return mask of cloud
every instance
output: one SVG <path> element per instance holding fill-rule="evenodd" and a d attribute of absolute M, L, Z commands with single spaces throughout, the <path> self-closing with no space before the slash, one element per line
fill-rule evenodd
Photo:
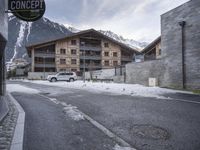
<path fill-rule="evenodd" d="M 101 0 L 58 0 L 60 1 L 54 0 L 46 0 L 47 5 L 47 9 L 46 16 L 51 19 L 60 23 L 64 24 L 68 24 L 80 29 L 85 29 L 92 28 L 106 30 L 110 30 L 127 38 L 131 38 L 137 40 L 145 40 L 149 42 L 153 40 L 160 35 L 160 15 L 169 10 L 189 0 L 166 0 L 162 1 L 158 0 Z"/>

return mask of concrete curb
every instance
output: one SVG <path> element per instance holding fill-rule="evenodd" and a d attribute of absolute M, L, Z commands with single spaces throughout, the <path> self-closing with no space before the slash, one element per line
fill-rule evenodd
<path fill-rule="evenodd" d="M 23 150 L 23 143 L 24 131 L 25 117 L 25 113 L 22 107 L 21 106 L 14 98 L 9 92 L 8 95 L 11 101 L 13 102 L 17 109 L 19 113 L 16 126 L 15 128 L 14 135 L 12 141 L 10 150 Z"/>

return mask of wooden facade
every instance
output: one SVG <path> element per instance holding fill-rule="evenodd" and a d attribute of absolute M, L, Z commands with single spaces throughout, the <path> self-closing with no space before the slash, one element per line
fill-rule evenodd
<path fill-rule="evenodd" d="M 32 62 L 31 66 L 33 72 L 44 72 L 42 71 L 48 72 L 71 71 L 78 71 L 82 72 L 85 68 L 86 71 L 97 70 L 117 67 L 118 66 L 124 65 L 133 61 L 135 54 L 139 53 L 139 52 L 119 42 L 112 39 L 93 29 L 83 31 L 76 33 L 64 38 L 56 40 L 29 46 L 27 48 L 28 53 L 31 58 Z"/>

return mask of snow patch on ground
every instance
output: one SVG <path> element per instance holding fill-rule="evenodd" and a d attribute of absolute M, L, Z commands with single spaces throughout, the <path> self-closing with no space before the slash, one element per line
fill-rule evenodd
<path fill-rule="evenodd" d="M 136 150 L 136 149 L 128 147 L 122 147 L 117 144 L 116 144 L 114 148 L 112 149 L 115 150 Z"/>
<path fill-rule="evenodd" d="M 160 99 L 165 99 L 169 97 L 164 97 L 163 94 L 174 93 L 190 93 L 181 91 L 168 89 L 156 87 L 147 87 L 142 85 L 134 84 L 128 84 L 110 83 L 92 82 L 86 82 L 84 83 L 83 81 L 67 82 L 58 82 L 40 81 L 32 81 L 26 80 L 23 82 L 31 82 L 33 83 L 47 85 L 52 86 L 56 86 L 64 88 L 71 88 L 76 89 L 85 90 L 97 93 L 107 92 L 108 93 L 118 95 L 124 95 L 137 96 L 148 97 L 152 97 Z"/>
<path fill-rule="evenodd" d="M 65 102 L 64 104 L 61 104 L 65 106 L 63 109 L 66 114 L 71 118 L 76 121 L 84 120 L 84 116 L 82 114 L 77 108 L 76 106 L 73 106 L 69 104 L 68 106 Z"/>
<path fill-rule="evenodd" d="M 9 84 L 6 86 L 8 91 L 11 92 L 19 92 L 23 93 L 36 94 L 40 92 L 37 90 L 26 87 L 19 84 Z"/>

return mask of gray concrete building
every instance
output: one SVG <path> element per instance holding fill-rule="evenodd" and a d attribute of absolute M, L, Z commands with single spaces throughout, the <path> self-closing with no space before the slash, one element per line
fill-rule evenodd
<path fill-rule="evenodd" d="M 7 19 L 8 19 L 6 12 L 5 14 L 7 0 L 1 0 L 0 3 L 0 121 L 3 116 L 4 116 L 4 112 L 6 112 L 6 108 L 5 103 L 3 99 L 4 99 L 5 91 L 5 69 L 4 52 L 6 44 L 6 43 L 8 36 L 8 23 Z"/>
<path fill-rule="evenodd" d="M 134 83 L 148 85 L 149 78 L 156 78 L 158 81 L 158 85 L 162 87 L 166 87 L 180 89 L 184 88 L 187 89 L 200 89 L 200 27 L 200 0 L 190 0 L 190 1 L 174 9 L 167 12 L 161 16 L 161 47 L 159 50 L 159 58 L 155 60 L 148 61 L 140 63 L 134 63 L 126 65 L 127 83 Z M 158 44 L 154 42 L 149 45 L 152 47 L 156 47 Z M 148 49 L 144 51 L 148 51 L 152 49 Z"/>
<path fill-rule="evenodd" d="M 164 71 L 164 86 L 178 88 L 182 88 L 185 84 L 185 88 L 190 89 L 200 89 L 200 0 L 192 0 L 166 13 L 161 16 L 161 36 L 162 54 L 164 59 L 164 63 L 166 67 Z M 183 28 L 180 23 L 181 23 L 186 22 Z M 183 35 L 182 33 L 183 30 Z"/>

